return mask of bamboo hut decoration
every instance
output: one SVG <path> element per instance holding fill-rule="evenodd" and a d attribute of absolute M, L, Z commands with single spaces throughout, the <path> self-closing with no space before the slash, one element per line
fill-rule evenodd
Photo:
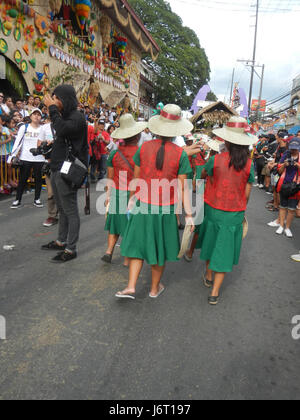
<path fill-rule="evenodd" d="M 220 101 L 212 104 L 201 110 L 190 119 L 192 123 L 197 126 L 201 125 L 202 126 L 217 126 L 215 125 L 221 126 L 227 123 L 229 119 L 233 116 L 238 116 L 238 113 L 234 111 L 234 110 L 224 103 Z"/>

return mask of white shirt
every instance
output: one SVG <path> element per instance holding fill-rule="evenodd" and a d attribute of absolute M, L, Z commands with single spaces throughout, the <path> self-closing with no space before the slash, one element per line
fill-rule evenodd
<path fill-rule="evenodd" d="M 5 104 L 1 104 L 1 107 L 5 114 L 9 115 L 11 111 L 9 107 Z"/>
<path fill-rule="evenodd" d="M 24 118 L 29 116 L 29 114 L 27 110 L 22 109 L 17 111 L 22 115 L 23 119 L 24 119 Z"/>
<path fill-rule="evenodd" d="M 47 141 L 48 142 L 53 142 L 53 136 L 51 128 L 51 123 L 49 123 L 42 126 L 41 125 L 40 134 L 39 140 L 43 142 Z"/>
<path fill-rule="evenodd" d="M 24 137 L 26 126 L 22 125 L 19 130 L 16 139 L 9 163 L 10 163 L 12 157 L 16 157 L 21 149 L 20 160 L 30 162 L 45 162 L 45 158 L 42 155 L 38 156 L 34 156 L 30 153 L 30 149 L 37 148 L 37 144 L 40 137 L 41 127 L 33 128 L 30 124 Z"/>
<path fill-rule="evenodd" d="M 153 137 L 151 133 L 146 133 L 145 131 L 143 132 L 142 132 L 140 140 L 138 144 L 138 147 L 141 147 L 145 142 L 153 140 Z"/>
<path fill-rule="evenodd" d="M 186 147 L 186 144 L 183 137 L 181 136 L 177 137 L 173 140 L 173 142 L 174 144 L 178 146 L 184 148 L 182 147 Z"/>

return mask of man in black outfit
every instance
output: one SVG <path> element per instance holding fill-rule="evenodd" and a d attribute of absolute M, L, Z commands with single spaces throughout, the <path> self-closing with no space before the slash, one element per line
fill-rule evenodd
<path fill-rule="evenodd" d="M 69 85 L 61 85 L 54 90 L 52 98 L 48 95 L 44 98 L 44 103 L 49 109 L 49 113 L 53 128 L 56 134 L 53 146 L 50 165 L 51 171 L 51 181 L 55 199 L 59 213 L 59 232 L 57 240 L 42 247 L 43 250 L 55 250 L 60 251 L 52 261 L 61 263 L 69 261 L 77 257 L 77 243 L 79 238 L 80 224 L 80 220 L 77 197 L 78 190 L 68 183 L 63 179 L 60 172 L 63 165 L 67 158 L 68 142 L 72 145 L 72 155 L 78 158 L 87 167 L 88 161 L 87 124 L 84 116 L 81 112 L 77 110 L 78 104 L 75 91 L 73 87 Z"/>

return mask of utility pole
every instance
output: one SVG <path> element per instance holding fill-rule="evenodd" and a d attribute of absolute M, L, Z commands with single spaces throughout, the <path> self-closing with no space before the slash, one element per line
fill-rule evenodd
<path fill-rule="evenodd" d="M 259 119 L 259 114 L 261 107 L 262 94 L 263 86 L 264 77 L 265 65 L 262 65 L 262 70 L 261 81 L 260 88 L 259 99 L 257 111 L 257 122 Z"/>
<path fill-rule="evenodd" d="M 259 9 L 259 0 L 257 0 L 256 9 L 256 19 L 255 30 L 254 45 L 253 54 L 252 67 L 250 85 L 249 97 L 249 101 L 248 105 L 250 111 L 251 110 L 252 94 L 253 90 L 253 86 L 255 67 L 256 58 L 257 38 L 258 27 Z"/>
<path fill-rule="evenodd" d="M 233 91 L 234 81 L 235 71 L 235 67 L 233 70 L 232 80 L 231 87 L 230 100 L 229 105 L 231 108 L 232 104 L 232 97 Z"/>

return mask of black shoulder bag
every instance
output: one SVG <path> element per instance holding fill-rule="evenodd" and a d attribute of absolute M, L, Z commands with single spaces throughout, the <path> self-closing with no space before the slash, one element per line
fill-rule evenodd
<path fill-rule="evenodd" d="M 70 184 L 75 188 L 80 189 L 83 184 L 88 174 L 88 170 L 86 166 L 77 158 L 73 155 L 71 142 L 66 139 L 67 155 L 66 160 L 63 165 L 60 172 L 63 179 Z"/>

